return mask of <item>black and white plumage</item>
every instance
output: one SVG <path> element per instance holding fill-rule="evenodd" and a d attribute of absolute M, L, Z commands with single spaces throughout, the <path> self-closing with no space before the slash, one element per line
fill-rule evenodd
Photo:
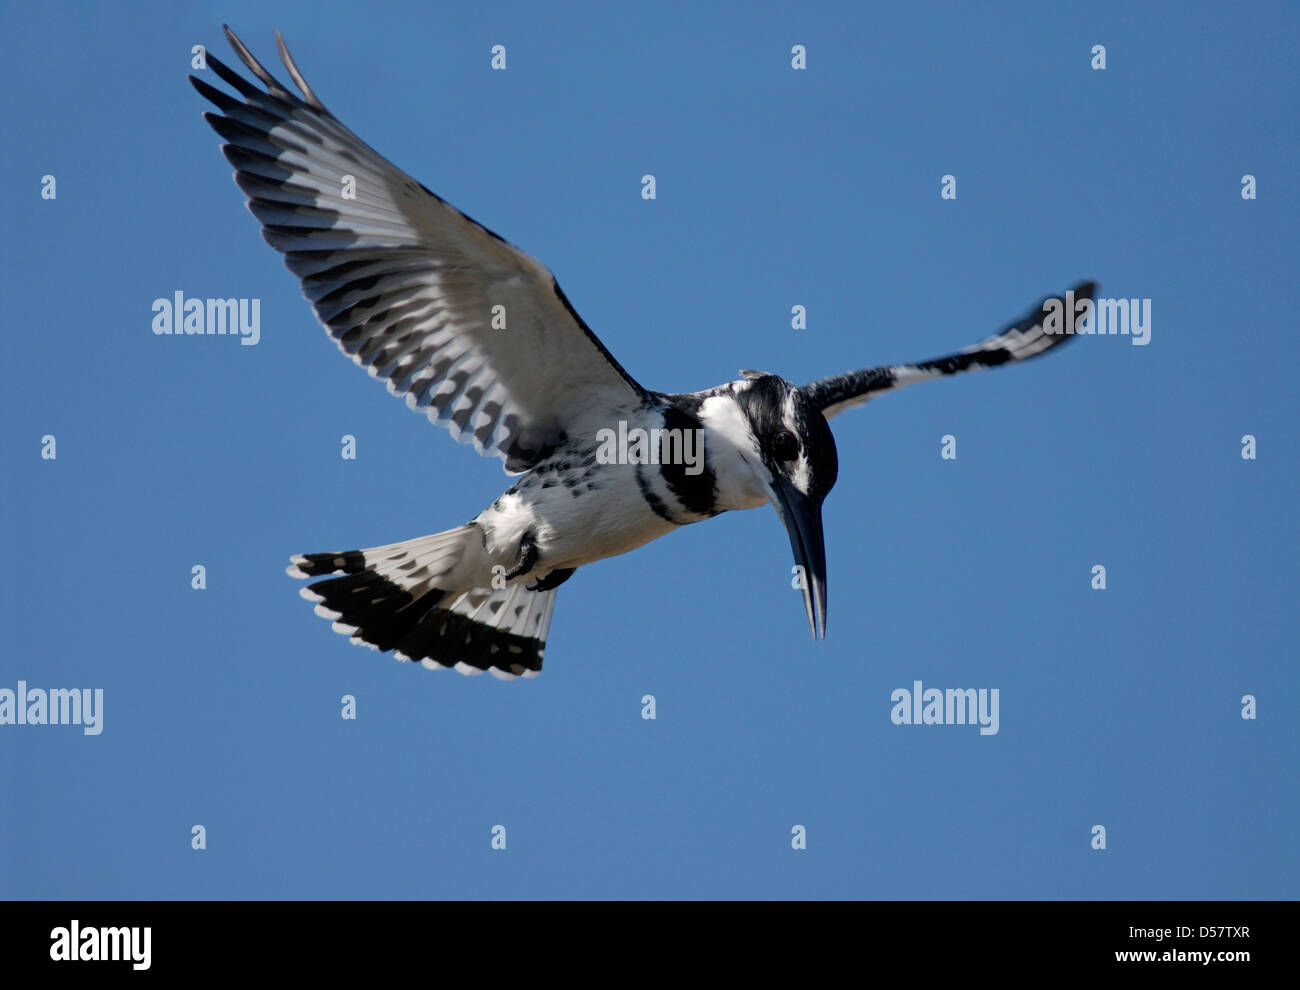
<path fill-rule="evenodd" d="M 191 76 L 195 88 L 221 111 L 203 116 L 226 141 L 222 148 L 268 243 L 283 253 L 320 320 L 345 354 L 459 440 L 502 460 L 517 482 L 466 526 L 378 548 L 293 556 L 290 575 L 318 579 L 302 591 L 351 640 L 427 665 L 511 678 L 539 673 L 557 589 L 580 566 L 634 549 L 677 528 L 731 510 L 773 504 L 785 523 L 796 561 L 805 570 L 805 608 L 814 637 L 824 634 L 826 595 L 821 503 L 836 481 L 837 453 L 826 419 L 881 392 L 914 382 L 1024 360 L 1072 338 L 1045 332 L 1041 309 L 960 354 L 918 364 L 871 368 L 797 387 L 779 377 L 755 372 L 701 393 L 675 394 L 646 390 L 627 373 L 581 320 L 546 267 L 454 208 L 391 164 L 335 119 L 309 88 L 277 33 L 280 57 L 301 96 L 280 84 L 227 28 L 227 38 L 262 90 L 208 54 L 206 63 L 242 100 Z M 632 456 L 608 457 L 614 436 L 631 439 Z M 1076 300 L 1092 297 L 1092 282 L 1074 288 Z"/>

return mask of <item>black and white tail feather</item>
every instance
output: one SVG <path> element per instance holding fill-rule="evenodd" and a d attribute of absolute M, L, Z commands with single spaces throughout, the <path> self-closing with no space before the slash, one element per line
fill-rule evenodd
<path fill-rule="evenodd" d="M 295 578 L 329 577 L 300 589 L 301 596 L 314 603 L 317 615 L 332 621 L 332 628 L 357 644 L 393 653 L 400 660 L 417 661 L 430 670 L 452 668 L 471 676 L 487 671 L 500 678 L 533 677 L 540 672 L 557 589 L 534 590 L 519 582 L 501 587 L 452 592 L 439 587 L 462 559 L 467 543 L 478 538 L 477 526 L 470 525 L 400 543 L 356 551 L 295 555 L 286 573 Z"/>

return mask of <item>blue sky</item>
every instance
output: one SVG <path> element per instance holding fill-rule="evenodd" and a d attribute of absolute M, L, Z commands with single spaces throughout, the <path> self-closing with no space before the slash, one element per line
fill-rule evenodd
<path fill-rule="evenodd" d="M 11 898 L 1294 898 L 1299 892 L 1295 506 L 1298 342 L 1295 323 L 1300 14 L 1284 4 L 916 5 L 387 5 L 377 12 L 330 4 L 5 5 L 4 263 L 9 355 L 3 366 L 4 687 L 102 688 L 104 728 L 0 725 L 0 896 Z M 783 530 L 771 509 L 727 515 L 580 571 L 560 592 L 542 677 L 515 683 L 426 671 L 353 646 L 314 616 L 282 569 L 291 553 L 391 543 L 463 523 L 508 485 L 499 465 L 455 444 L 339 357 L 246 209 L 186 76 L 194 43 L 230 62 L 223 20 L 270 66 L 278 27 L 325 105 L 396 164 L 551 267 L 581 314 L 631 373 L 651 389 L 693 391 L 759 367 L 798 382 L 864 365 L 928 358 L 969 345 L 1080 278 L 1099 279 L 1102 295 L 1152 300 L 1152 338 L 1088 337 L 1032 365 L 908 389 L 835 419 L 840 481 L 825 506 L 830 594 L 828 639 L 810 640 Z M 153 335 L 151 304 L 174 293 L 261 299 L 261 342 Z M 920 680 L 926 687 L 999 689 L 1000 728 L 893 725 L 891 692 Z M 341 435 L 358 437 L 357 460 L 340 459 Z M 492 45 L 506 45 L 507 70 L 489 69 Z M 807 306 L 808 330 L 790 329 L 794 304 Z M 792 45 L 807 46 L 807 70 L 790 68 Z M 957 437 L 957 460 L 939 458 L 944 434 Z M 956 176 L 957 199 L 940 199 L 942 175 Z M 1090 69 L 1092 45 L 1106 45 L 1106 69 Z M 357 698 L 357 719 L 340 718 L 342 695 Z M 657 200 L 639 195 L 645 173 L 657 177 Z"/>

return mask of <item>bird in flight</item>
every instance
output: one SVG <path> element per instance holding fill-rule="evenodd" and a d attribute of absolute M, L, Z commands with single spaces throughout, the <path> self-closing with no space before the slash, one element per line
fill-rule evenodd
<path fill-rule="evenodd" d="M 635 549 L 680 527 L 730 511 L 773 505 L 787 529 L 814 639 L 825 635 L 827 585 L 821 507 L 837 478 L 837 452 L 827 419 L 885 392 L 913 383 L 1025 360 L 1071 339 L 1078 307 L 1068 306 L 1062 325 L 1045 319 L 1050 308 L 1060 313 L 1061 296 L 1049 297 L 1019 321 L 957 354 L 918 363 L 873 367 L 798 386 L 773 374 L 743 370 L 741 379 L 694 393 L 663 393 L 644 388 L 622 367 L 576 312 L 548 269 L 399 170 L 335 118 L 316 97 L 276 31 L 277 49 L 298 94 L 276 81 L 227 26 L 228 41 L 263 90 L 208 54 L 205 62 L 242 100 L 190 75 L 194 88 L 220 110 L 203 116 L 224 141 L 223 151 L 268 243 L 283 254 L 318 318 L 344 354 L 417 410 L 483 454 L 501 458 L 515 482 L 476 518 L 455 529 L 370 549 L 294 555 L 287 573 L 313 582 L 300 592 L 350 640 L 431 667 L 512 679 L 539 674 L 558 588 L 578 567 Z M 1096 285 L 1087 281 L 1071 289 L 1075 303 L 1091 299 Z"/>

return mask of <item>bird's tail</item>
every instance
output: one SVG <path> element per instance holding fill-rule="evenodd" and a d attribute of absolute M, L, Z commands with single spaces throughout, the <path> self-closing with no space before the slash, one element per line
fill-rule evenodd
<path fill-rule="evenodd" d="M 388 546 L 344 552 L 295 555 L 286 573 L 299 579 L 335 575 L 301 589 L 301 596 L 316 603 L 315 613 L 333 621 L 333 630 L 349 636 L 352 642 L 383 651 L 393 650 L 398 659 L 418 662 L 431 669 L 452 667 L 465 674 L 488 672 L 506 679 L 535 676 L 541 671 L 544 647 L 554 607 L 555 589 L 532 591 L 517 581 L 504 587 L 457 590 L 453 574 L 479 537 L 478 527 L 473 524 Z"/>

